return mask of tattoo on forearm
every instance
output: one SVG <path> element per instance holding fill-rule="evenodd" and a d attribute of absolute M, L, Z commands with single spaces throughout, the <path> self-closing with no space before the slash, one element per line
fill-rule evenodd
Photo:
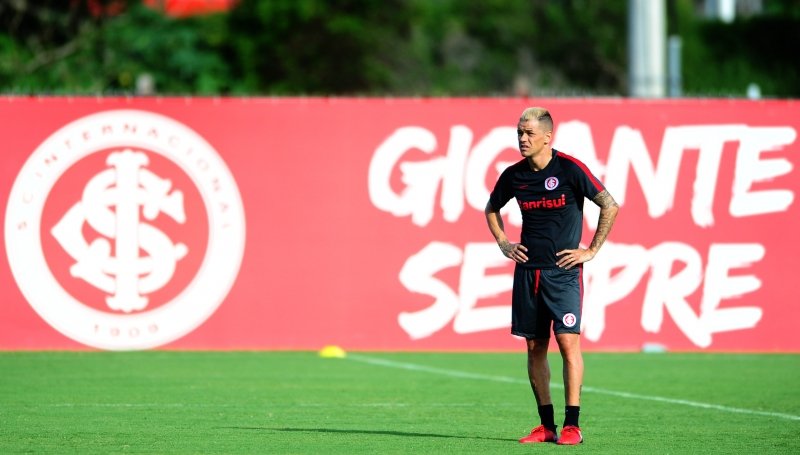
<path fill-rule="evenodd" d="M 615 220 L 619 206 L 607 190 L 604 190 L 596 196 L 593 200 L 601 209 L 599 217 L 598 224 L 596 231 L 590 246 L 592 250 L 597 251 L 605 241 Z"/>
<path fill-rule="evenodd" d="M 499 242 L 499 246 L 501 250 L 506 256 L 510 255 L 513 249 L 513 245 L 507 240 Z"/>
<path fill-rule="evenodd" d="M 619 206 L 607 190 L 603 190 L 603 191 L 599 193 L 594 197 L 593 202 L 602 208 L 613 207 L 617 207 Z"/>

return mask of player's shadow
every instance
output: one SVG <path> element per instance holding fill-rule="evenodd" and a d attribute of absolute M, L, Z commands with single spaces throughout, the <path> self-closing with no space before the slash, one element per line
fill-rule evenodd
<path fill-rule="evenodd" d="M 443 434 L 431 433 L 407 432 L 388 430 L 370 430 L 348 429 L 314 428 L 279 428 L 257 427 L 218 427 L 225 429 L 252 430 L 261 430 L 285 432 L 348 434 L 382 435 L 408 437 L 448 438 L 459 439 L 493 440 L 498 441 L 516 441 L 516 439 L 497 438 L 477 436 L 464 436 Z"/>

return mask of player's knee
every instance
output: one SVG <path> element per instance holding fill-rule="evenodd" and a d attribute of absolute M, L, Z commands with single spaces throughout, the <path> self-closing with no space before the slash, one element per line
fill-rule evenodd
<path fill-rule="evenodd" d="M 580 354 L 580 335 L 571 333 L 561 333 L 556 336 L 557 343 L 562 354 L 562 355 L 575 353 Z"/>
<path fill-rule="evenodd" d="M 527 342 L 528 354 L 529 356 L 546 355 L 548 350 L 549 344 L 549 339 L 528 339 Z"/>

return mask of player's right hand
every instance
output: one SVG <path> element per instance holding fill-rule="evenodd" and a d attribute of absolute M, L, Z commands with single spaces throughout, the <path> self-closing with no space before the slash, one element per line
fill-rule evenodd
<path fill-rule="evenodd" d="M 527 248 L 523 245 L 519 243 L 514 243 L 506 242 L 500 245 L 501 250 L 505 256 L 513 260 L 518 263 L 523 263 L 528 261 L 527 252 Z"/>

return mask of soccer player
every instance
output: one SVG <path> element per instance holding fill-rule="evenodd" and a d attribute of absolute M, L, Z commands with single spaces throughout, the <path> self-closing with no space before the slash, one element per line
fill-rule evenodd
<path fill-rule="evenodd" d="M 570 445 L 584 442 L 579 423 L 580 399 L 584 367 L 580 346 L 582 283 L 582 264 L 594 258 L 606 239 L 616 218 L 619 206 L 601 183 L 581 161 L 552 148 L 553 121 L 548 109 L 533 107 L 524 110 L 519 120 L 517 132 L 520 153 L 524 159 L 508 167 L 499 177 L 485 209 L 488 226 L 504 255 L 516 262 L 512 295 L 512 334 L 526 338 L 528 359 L 528 374 L 542 424 L 520 439 L 520 443 L 549 442 Z M 551 325 L 563 360 L 566 412 L 561 434 L 557 438 L 553 404 L 550 392 L 550 370 L 547 357 Z M 512 243 L 506 236 L 500 210 L 513 196 L 522 212 L 521 243 Z M 580 248 L 583 219 L 584 197 L 601 207 L 597 228 L 589 248 Z"/>

